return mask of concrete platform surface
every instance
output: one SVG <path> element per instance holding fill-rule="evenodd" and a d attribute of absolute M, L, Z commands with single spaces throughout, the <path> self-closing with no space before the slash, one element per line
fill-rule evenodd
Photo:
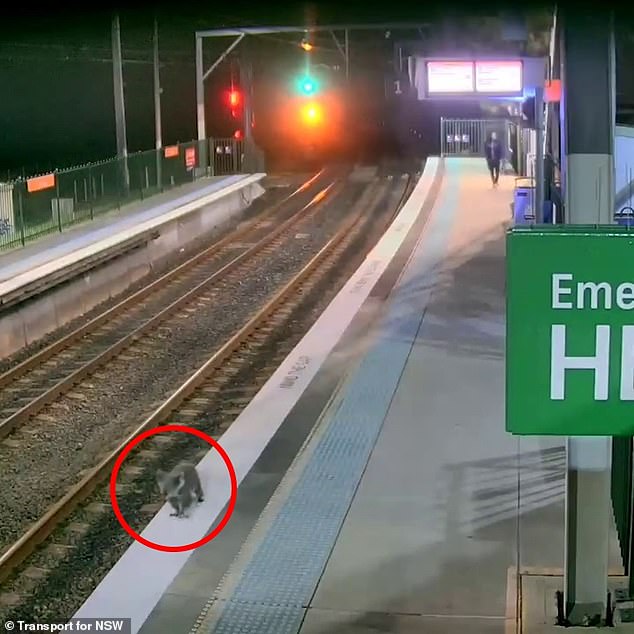
<path fill-rule="evenodd" d="M 307 615 L 301 630 L 302 634 L 362 634 L 384 632 L 404 634 L 449 634 L 467 632 L 471 634 L 506 634 L 505 622 L 498 619 L 476 618 L 455 618 L 440 616 L 401 615 L 385 613 L 368 613 L 362 614 L 326 611 L 312 608 Z"/>
<path fill-rule="evenodd" d="M 377 442 L 300 632 L 346 632 L 330 620 L 328 627 L 320 630 L 310 625 L 313 613 L 353 611 L 357 616 L 354 632 L 374 632 L 369 615 L 380 613 L 392 632 L 425 631 L 503 632 L 508 625 L 507 572 L 517 559 L 515 504 L 517 497 L 517 440 L 504 432 L 504 236 L 513 179 L 503 179 L 498 189 L 492 190 L 484 164 L 474 161 L 459 161 L 460 170 L 448 170 L 436 213 L 451 215 L 443 255 L 424 315 Z M 399 322 L 406 322 L 428 283 L 421 272 L 411 277 L 407 290 L 410 299 L 388 327 L 388 336 L 396 343 L 399 337 Z"/>
<path fill-rule="evenodd" d="M 562 438 L 515 438 L 504 432 L 505 260 L 504 239 L 513 180 L 503 178 L 498 189 L 492 189 L 484 166 L 475 161 L 462 161 L 459 172 L 448 170 L 444 187 L 457 193 L 456 210 L 444 258 L 419 330 L 378 439 L 300 630 L 302 634 L 393 632 L 525 632 L 516 616 L 516 566 L 563 566 L 565 450 Z M 412 310 L 425 288 L 422 273 L 409 287 Z M 621 565 L 614 526 L 611 536 L 611 568 L 618 573 Z M 392 323 L 388 336 L 398 343 L 399 324 Z M 524 609 L 534 598 L 522 594 Z M 441 201 L 437 212 L 452 213 Z"/>

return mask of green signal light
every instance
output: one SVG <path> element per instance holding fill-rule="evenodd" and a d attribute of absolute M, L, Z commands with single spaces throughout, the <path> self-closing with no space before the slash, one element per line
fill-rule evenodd
<path fill-rule="evenodd" d="M 302 94 L 307 95 L 313 95 L 318 89 L 318 85 L 313 79 L 308 77 L 305 77 L 300 80 L 299 85 L 300 90 Z"/>

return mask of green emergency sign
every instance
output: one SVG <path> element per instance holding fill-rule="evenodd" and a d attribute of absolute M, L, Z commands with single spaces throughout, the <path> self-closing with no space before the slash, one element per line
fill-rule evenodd
<path fill-rule="evenodd" d="M 634 435 L 634 232 L 624 227 L 559 226 L 550 228 L 513 228 L 507 235 L 506 396 L 506 430 L 512 433 L 524 435 L 603 436 Z"/>

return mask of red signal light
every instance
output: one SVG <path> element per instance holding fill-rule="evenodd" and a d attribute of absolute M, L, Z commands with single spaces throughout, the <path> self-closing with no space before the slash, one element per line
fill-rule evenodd
<path fill-rule="evenodd" d="M 243 138 L 243 134 L 241 130 L 236 130 L 233 135 L 236 140 L 240 140 Z"/>
<path fill-rule="evenodd" d="M 234 108 L 238 106 L 240 102 L 240 94 L 239 92 L 235 90 L 231 90 L 229 93 L 229 103 L 232 108 Z"/>

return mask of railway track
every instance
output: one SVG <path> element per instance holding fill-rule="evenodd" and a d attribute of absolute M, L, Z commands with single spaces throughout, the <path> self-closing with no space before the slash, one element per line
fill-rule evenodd
<path fill-rule="evenodd" d="M 221 283 L 237 279 L 254 256 L 271 254 L 299 221 L 316 210 L 339 185 L 336 179 L 328 178 L 324 186 L 324 173 L 320 172 L 283 200 L 237 231 L 227 236 L 204 251 L 21 363 L 0 375 L 0 441 L 48 405 L 134 344 L 144 344 L 155 331 L 194 301 L 207 301 Z M 272 229 L 273 223 L 281 218 L 279 224 Z"/>
<path fill-rule="evenodd" d="M 69 592 L 76 602 L 90 592 L 83 586 L 69 590 L 70 579 L 82 577 L 74 572 L 89 560 L 99 573 L 82 571 L 94 583 L 129 543 L 112 515 L 106 486 L 101 483 L 107 479 L 116 458 L 127 442 L 144 430 L 168 422 L 194 425 L 217 438 L 226 429 L 290 351 L 389 224 L 411 190 L 412 181 L 410 177 L 406 183 L 402 180 L 374 182 L 363 194 L 338 232 L 296 275 L 166 400 L 128 437 L 110 451 L 8 549 L 0 557 L 0 581 L 4 580 L 4 605 L 9 610 L 28 611 L 32 618 L 54 618 L 50 612 L 67 605 Z M 131 525 L 139 532 L 160 506 L 151 502 L 155 498 L 153 469 L 175 457 L 196 460 L 209 449 L 195 445 L 197 441 L 158 437 L 148 441 L 148 449 L 127 461 L 121 475 L 118 491 L 120 507 Z M 51 588 L 60 588 L 52 602 L 42 599 Z M 55 617 L 70 617 L 72 611 Z M 48 548 L 38 547 L 48 540 Z"/>

